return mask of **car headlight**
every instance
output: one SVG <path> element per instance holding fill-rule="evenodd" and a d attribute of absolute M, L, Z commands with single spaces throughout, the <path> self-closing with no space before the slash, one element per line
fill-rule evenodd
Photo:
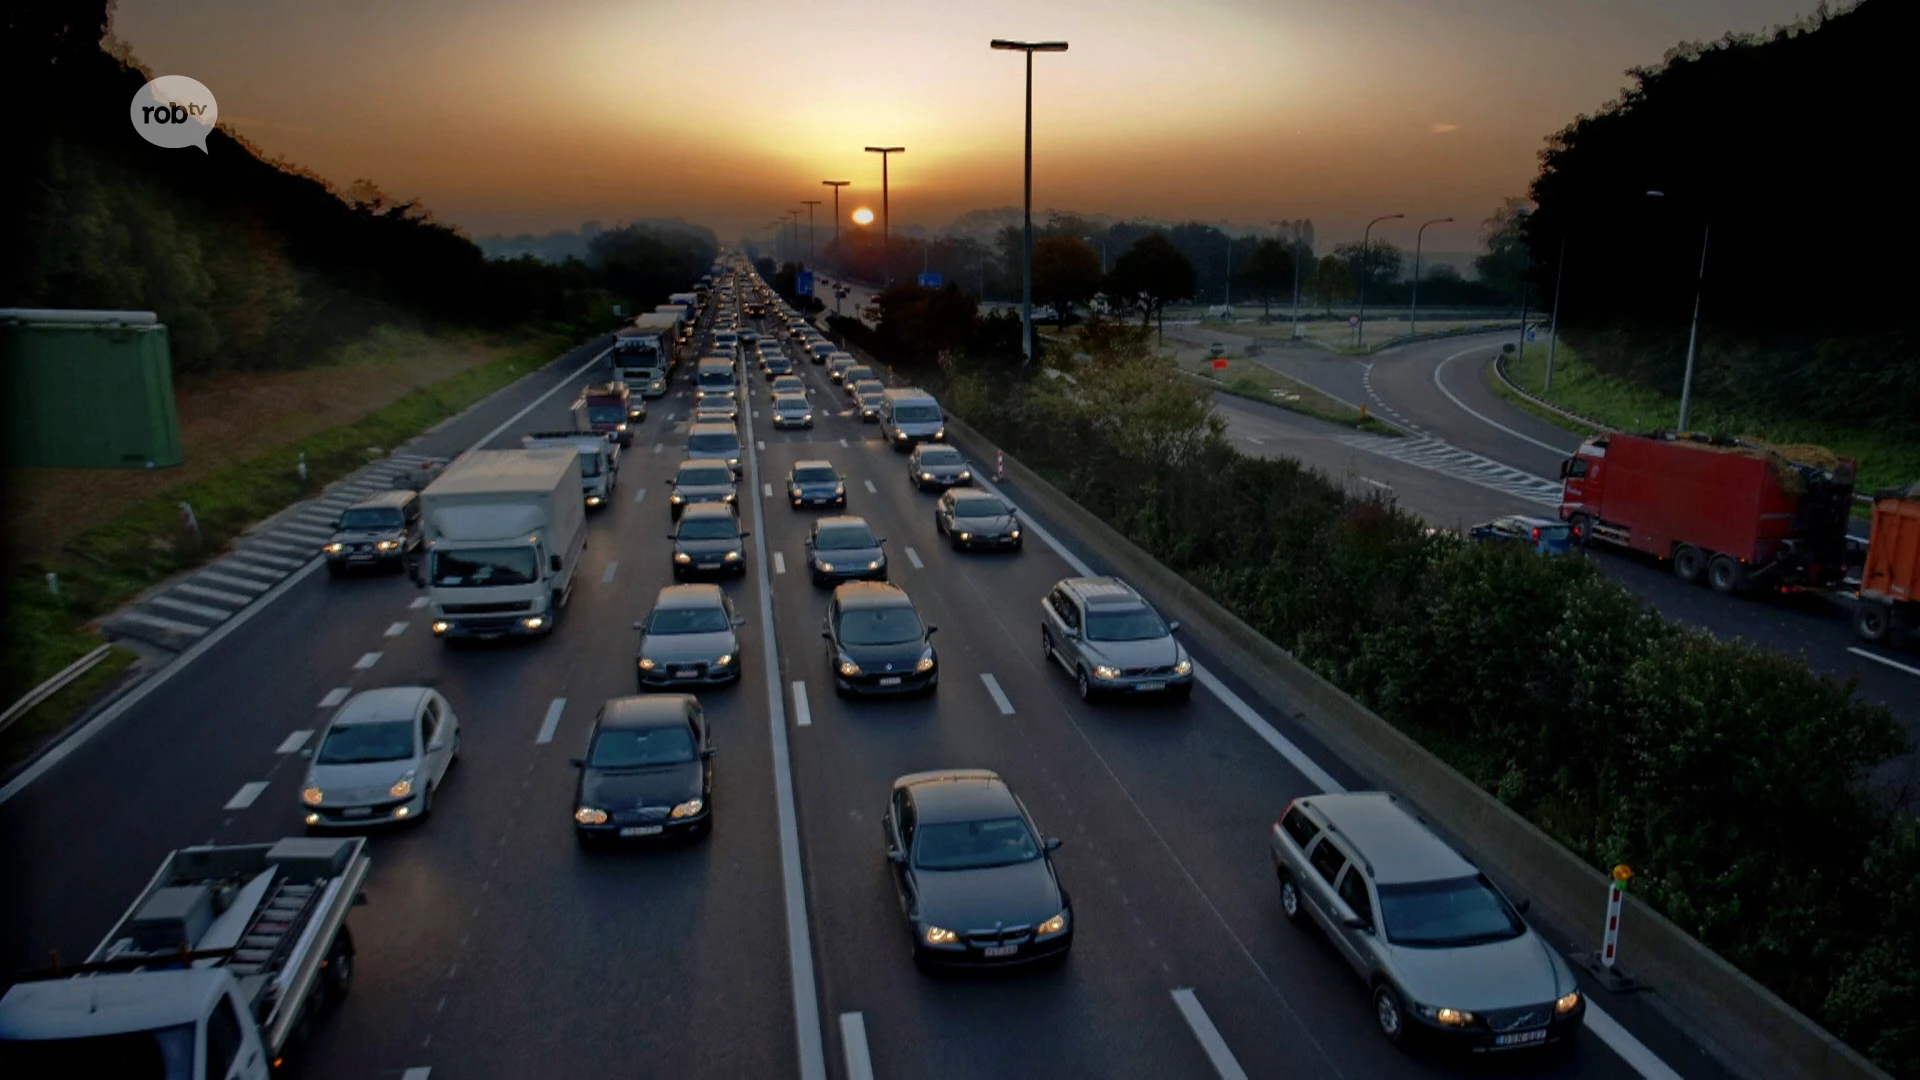
<path fill-rule="evenodd" d="M 916 664 L 916 673 L 924 673 L 931 670 L 935 665 L 935 656 L 932 650 L 928 649 L 918 660 Z"/>
<path fill-rule="evenodd" d="M 837 482 L 835 488 L 834 495 L 839 496 L 844 495 L 845 491 L 844 483 Z"/>
<path fill-rule="evenodd" d="M 898 431 L 897 429 L 895 437 L 896 441 L 906 441 L 910 439 L 909 435 L 903 431 Z"/>
<path fill-rule="evenodd" d="M 1556 1013 L 1563 1015 L 1572 1011 L 1580 1004 L 1581 994 L 1576 990 L 1556 1000 L 1555 1005 Z"/>
<path fill-rule="evenodd" d="M 816 559 L 817 567 L 824 572 L 833 572 L 834 566 L 832 563 Z"/>
<path fill-rule="evenodd" d="M 731 665 L 734 659 L 734 655 L 730 653 L 721 655 L 715 662 L 715 667 L 726 667 Z"/>
<path fill-rule="evenodd" d="M 603 501 L 602 497 L 598 495 L 590 495 L 585 499 L 587 506 L 595 506 L 600 505 Z"/>
<path fill-rule="evenodd" d="M 692 560 L 690 556 L 683 552 L 677 552 L 674 556 L 674 560 L 676 564 L 690 564 Z"/>
<path fill-rule="evenodd" d="M 740 553 L 736 551 L 727 551 L 724 557 L 725 561 L 738 561 L 741 557 Z"/>
<path fill-rule="evenodd" d="M 953 931 L 933 925 L 928 925 L 923 933 L 927 944 L 940 945 L 957 943 L 958 935 Z"/>
<path fill-rule="evenodd" d="M 396 798 L 405 798 L 412 794 L 413 788 L 414 771 L 410 770 L 396 781 L 389 789 L 390 796 Z"/>
<path fill-rule="evenodd" d="M 924 481 L 931 481 L 936 477 L 930 472 L 923 471 L 919 474 L 919 478 Z"/>
<path fill-rule="evenodd" d="M 807 423 L 811 423 L 813 419 L 810 413 L 802 415 L 801 420 Z"/>
<path fill-rule="evenodd" d="M 546 621 L 543 616 L 530 616 L 522 620 L 522 623 L 525 628 L 531 630 L 537 630 L 544 626 Z"/>
<path fill-rule="evenodd" d="M 1040 924 L 1036 930 L 1036 938 L 1044 938 L 1059 934 L 1066 929 L 1067 921 L 1067 911 L 1063 910 Z"/>
<path fill-rule="evenodd" d="M 1189 674 L 1192 670 L 1192 665 L 1190 660 L 1182 658 L 1174 667 L 1174 674 L 1183 676 Z"/>
<path fill-rule="evenodd" d="M 1098 665 L 1093 668 L 1093 674 L 1097 677 L 1110 680 L 1119 678 L 1121 674 L 1121 669 L 1107 665 Z"/>
<path fill-rule="evenodd" d="M 959 539 L 964 542 L 969 541 L 973 538 L 970 532 L 964 532 L 959 533 Z"/>
<path fill-rule="evenodd" d="M 671 819 L 681 819 L 697 815 L 704 809 L 704 801 L 698 797 L 674 806 L 670 814 Z"/>
<path fill-rule="evenodd" d="M 799 486 L 795 486 L 790 489 L 791 498 L 795 499 L 799 499 L 803 497 L 803 491 Z"/>
<path fill-rule="evenodd" d="M 882 564 L 882 560 L 876 559 L 870 561 L 867 565 L 867 569 L 872 570 L 876 570 L 880 568 Z"/>
<path fill-rule="evenodd" d="M 1021 531 L 1017 528 L 1015 528 L 1010 531 L 1010 538 L 1017 540 L 1022 536 Z"/>
<path fill-rule="evenodd" d="M 683 505 L 686 499 L 681 495 L 676 493 L 669 496 L 669 501 L 674 505 Z"/>
<path fill-rule="evenodd" d="M 731 467 L 738 467 L 740 463 L 740 459 L 737 457 L 729 457 L 728 462 Z"/>
<path fill-rule="evenodd" d="M 391 540 L 383 540 L 377 542 L 375 546 L 377 551 L 388 552 L 396 550 L 401 546 L 399 541 Z"/>
<path fill-rule="evenodd" d="M 332 542 L 324 546 L 323 550 L 329 554 L 337 554 L 342 552 L 347 548 L 345 544 L 338 542 Z"/>
<path fill-rule="evenodd" d="M 616 431 L 620 432 L 624 432 L 628 431 L 629 427 L 628 423 L 623 422 L 616 425 Z"/>
<path fill-rule="evenodd" d="M 641 657 L 637 661 L 637 666 L 640 671 L 651 671 L 657 666 L 655 661 L 649 658 Z"/>
<path fill-rule="evenodd" d="M 838 661 L 837 670 L 842 677 L 853 677 L 861 674 L 861 668 L 850 659 L 843 656 Z"/>
<path fill-rule="evenodd" d="M 732 503 L 736 501 L 737 495 L 734 491 L 729 491 L 723 495 L 723 501 L 727 503 Z"/>
<path fill-rule="evenodd" d="M 310 806 L 319 806 L 323 804 L 324 797 L 322 789 L 310 784 L 302 792 L 301 798 L 304 804 Z"/>
<path fill-rule="evenodd" d="M 1445 1007 L 1418 1006 L 1417 1010 L 1420 1014 L 1444 1026 L 1462 1027 L 1471 1024 L 1474 1020 L 1474 1014 L 1468 1011 Z"/>
<path fill-rule="evenodd" d="M 436 620 L 430 624 L 431 631 L 435 634 L 444 634 L 450 631 L 452 627 L 452 622 L 445 620 Z"/>
<path fill-rule="evenodd" d="M 970 470 L 961 470 L 958 475 L 959 480 L 971 480 L 971 475 Z"/>
<path fill-rule="evenodd" d="M 604 810 L 583 806 L 575 810 L 574 819 L 578 824 L 591 825 L 603 824 L 608 820 L 609 814 Z"/>
<path fill-rule="evenodd" d="M 934 440 L 945 440 L 946 434 L 944 427 L 936 430 L 933 436 Z"/>

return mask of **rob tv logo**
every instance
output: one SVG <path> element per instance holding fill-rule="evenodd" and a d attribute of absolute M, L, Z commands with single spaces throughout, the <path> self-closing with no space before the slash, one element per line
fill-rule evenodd
<path fill-rule="evenodd" d="M 148 142 L 164 148 L 196 147 L 207 153 L 206 140 L 217 124 L 218 107 L 213 95 L 204 84 L 187 76 L 169 75 L 156 78 L 146 84 L 134 95 L 130 108 L 130 118 L 137 132 Z"/>

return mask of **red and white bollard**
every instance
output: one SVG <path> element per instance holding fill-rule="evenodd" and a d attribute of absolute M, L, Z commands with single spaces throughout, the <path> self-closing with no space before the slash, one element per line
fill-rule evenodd
<path fill-rule="evenodd" d="M 996 465 L 995 478 L 996 482 L 1004 482 L 1006 478 L 1004 459 L 1004 451 L 997 451 L 996 456 Z"/>
<path fill-rule="evenodd" d="M 1602 950 L 1600 956 L 1600 963 L 1609 970 L 1614 969 L 1616 965 L 1620 916 L 1623 905 L 1624 890 L 1619 879 L 1609 882 L 1609 894 Z"/>
<path fill-rule="evenodd" d="M 1601 951 L 1589 955 L 1585 965 L 1610 991 L 1625 991 L 1643 989 L 1642 984 L 1617 966 L 1620 923 L 1626 888 L 1632 876 L 1632 870 L 1623 864 L 1613 867 L 1608 884 L 1608 902 Z"/>

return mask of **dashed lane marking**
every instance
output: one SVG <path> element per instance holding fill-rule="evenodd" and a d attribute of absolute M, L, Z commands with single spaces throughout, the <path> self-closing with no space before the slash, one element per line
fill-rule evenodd
<path fill-rule="evenodd" d="M 647 491 L 644 487 L 636 491 L 633 502 L 637 504 L 641 503 L 645 498 Z"/>
<path fill-rule="evenodd" d="M 980 677 L 996 706 L 1002 715 L 1013 715 L 1015 711 L 1014 707 L 993 675 L 988 673 L 982 673 Z"/>
<path fill-rule="evenodd" d="M 313 734 L 312 729 L 302 729 L 291 732 L 276 749 L 275 753 L 281 755 L 292 754 L 302 749 Z"/>
<path fill-rule="evenodd" d="M 779 574 L 784 574 L 786 570 L 783 553 L 775 552 L 772 555 L 774 573 Z"/>
<path fill-rule="evenodd" d="M 536 739 L 536 743 L 541 744 L 551 743 L 554 737 L 566 703 L 567 698 L 555 698 L 550 704 Z"/>
<path fill-rule="evenodd" d="M 354 665 L 354 670 L 368 670 L 375 666 L 383 655 L 380 651 L 365 653 Z"/>
<path fill-rule="evenodd" d="M 791 683 L 791 687 L 797 726 L 810 726 L 811 722 L 810 710 L 806 693 L 806 685 L 804 681 L 795 680 Z"/>
<path fill-rule="evenodd" d="M 430 602 L 430 597 L 424 596 L 420 596 L 413 599 L 409 604 L 409 610 L 418 610 L 426 608 Z"/>
<path fill-rule="evenodd" d="M 224 805 L 225 810 L 243 810 L 251 807 L 268 786 L 268 782 L 260 781 L 245 783 Z"/>
<path fill-rule="evenodd" d="M 337 687 L 330 690 L 318 703 L 318 707 L 324 709 L 336 707 L 348 697 L 351 692 L 348 687 Z"/>
<path fill-rule="evenodd" d="M 763 498 L 771 498 L 772 494 L 772 487 L 770 483 L 763 483 Z"/>
<path fill-rule="evenodd" d="M 611 560 L 607 564 L 602 576 L 601 580 L 603 584 L 612 582 L 613 581 L 619 565 L 618 560 Z"/>
<path fill-rule="evenodd" d="M 840 1023 L 847 1076 L 849 1080 L 873 1080 L 874 1074 L 863 1017 L 861 1012 L 847 1012 L 840 1015 Z"/>
<path fill-rule="evenodd" d="M 923 569 L 924 565 L 921 558 L 911 546 L 905 549 L 905 554 L 911 565 L 917 569 Z"/>
<path fill-rule="evenodd" d="M 1191 988 L 1179 988 L 1171 992 L 1175 1003 L 1222 1080 L 1247 1080 L 1247 1074 L 1234 1057 L 1220 1033 L 1198 1001 Z"/>
<path fill-rule="evenodd" d="M 877 494 L 877 488 L 871 479 L 864 480 L 864 484 L 869 493 L 873 494 Z"/>

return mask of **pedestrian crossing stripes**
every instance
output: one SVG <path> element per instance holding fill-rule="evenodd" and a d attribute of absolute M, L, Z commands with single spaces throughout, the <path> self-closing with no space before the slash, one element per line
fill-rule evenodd
<path fill-rule="evenodd" d="M 1392 459 L 1548 507 L 1558 507 L 1561 495 L 1561 484 L 1458 448 L 1440 440 L 1425 436 L 1401 438 L 1355 433 L 1335 437 L 1340 444 Z"/>

